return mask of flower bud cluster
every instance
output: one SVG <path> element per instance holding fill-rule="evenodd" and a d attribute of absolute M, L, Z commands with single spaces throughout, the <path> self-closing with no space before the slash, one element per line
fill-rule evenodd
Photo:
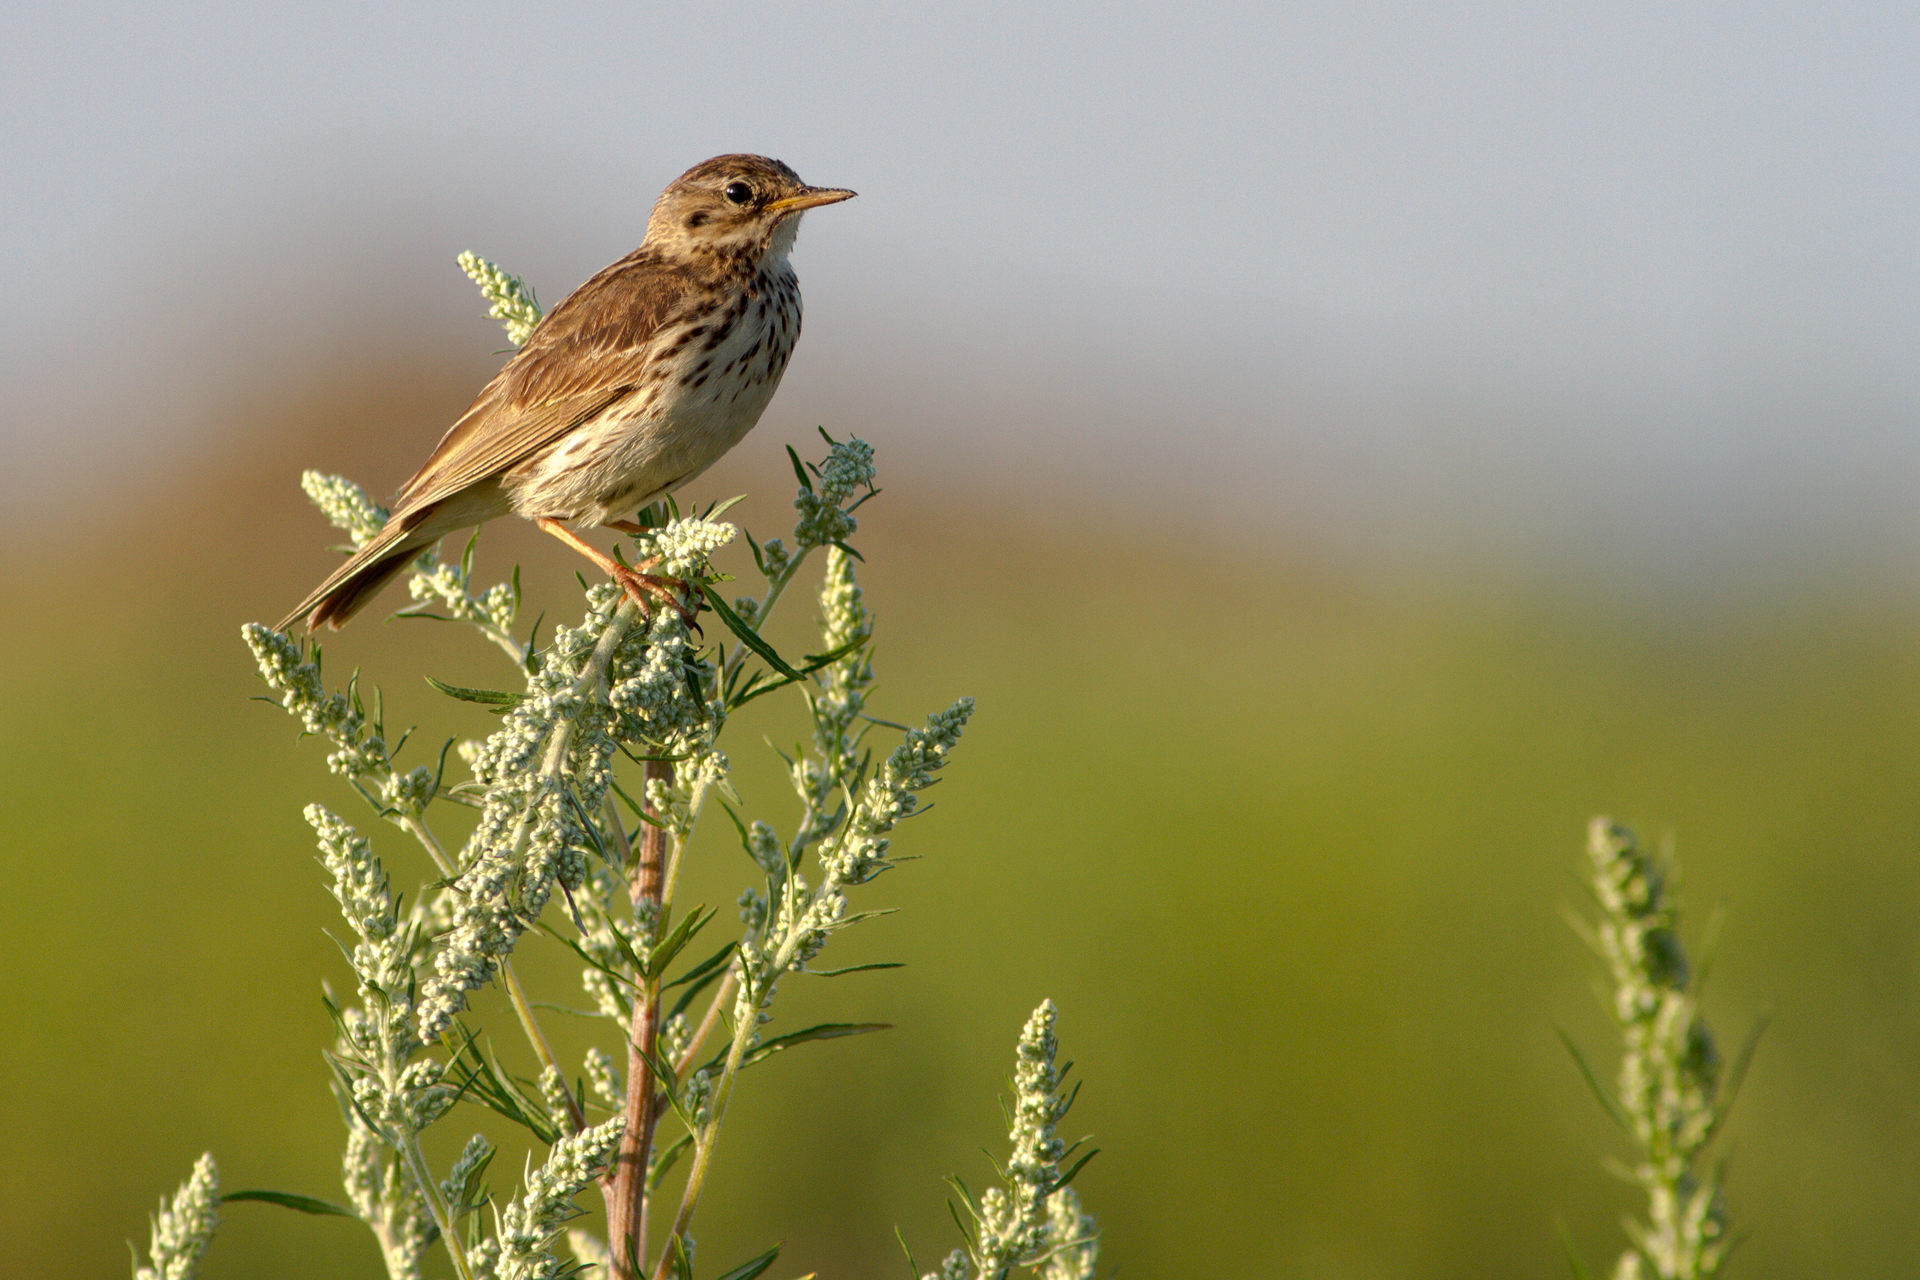
<path fill-rule="evenodd" d="M 389 1133 L 418 1133 L 443 1115 L 455 1102 L 459 1090 L 443 1081 L 444 1067 L 431 1059 L 420 1058 L 404 1065 L 391 1085 L 383 1073 L 368 1072 L 354 1076 L 352 1092 L 356 1106 L 377 1127 Z"/>
<path fill-rule="evenodd" d="M 590 1047 L 585 1054 L 584 1063 L 587 1080 L 598 1098 L 609 1107 L 621 1107 L 625 1100 L 625 1088 L 620 1070 L 609 1054 L 597 1047 Z"/>
<path fill-rule="evenodd" d="M 210 1154 L 202 1155 L 188 1180 L 179 1187 L 170 1204 L 164 1202 L 151 1220 L 150 1265 L 137 1268 L 134 1280 L 191 1280 L 219 1222 L 217 1168 Z"/>
<path fill-rule="evenodd" d="M 1050 999 L 1033 1012 L 1019 1041 L 1014 1078 L 1013 1124 L 1009 1136 L 1013 1152 L 1004 1169 L 1005 1189 L 991 1188 L 981 1196 L 977 1260 L 983 1277 L 999 1280 L 1014 1266 L 1031 1263 L 1046 1254 L 1051 1225 L 1046 1199 L 1053 1193 L 1065 1144 L 1054 1131 L 1068 1104 L 1058 1093 L 1059 1076 L 1053 1065 L 1058 1046 L 1054 1031 L 1057 1013 Z"/>
<path fill-rule="evenodd" d="M 942 767 L 975 708 L 972 698 L 962 698 L 945 711 L 929 715 L 926 729 L 909 730 L 903 743 L 895 749 L 864 788 L 843 833 L 823 847 L 820 859 L 830 875 L 828 883 L 836 886 L 862 884 L 892 866 L 885 858 L 890 843 L 883 836 L 918 809 L 918 792 L 933 784 L 932 774 Z"/>
<path fill-rule="evenodd" d="M 328 694 L 325 689 L 317 647 L 310 661 L 300 645 L 282 633 L 254 622 L 243 626 L 243 638 L 255 655 L 262 678 L 281 698 L 280 706 L 301 723 L 307 733 L 326 736 L 340 749 L 327 758 L 330 770 L 345 777 L 381 781 L 392 771 L 385 742 L 378 732 L 369 732 L 365 712 L 351 686 L 348 694 Z"/>
<path fill-rule="evenodd" d="M 1061 1073 L 1055 1068 L 1057 1011 L 1050 1000 L 1042 1003 L 1029 1018 L 1019 1041 L 1014 1077 L 1015 1093 L 1010 1134 L 1012 1153 L 1002 1173 L 1003 1186 L 986 1189 L 975 1202 L 969 1199 L 976 1223 L 971 1259 L 980 1280 L 1004 1280 L 1015 1267 L 1032 1267 L 1047 1280 L 1090 1280 L 1098 1259 L 1094 1219 L 1083 1213 L 1072 1189 L 1059 1186 L 1060 1164 L 1068 1149 L 1055 1130 L 1072 1102 L 1061 1091 Z M 924 1280 L 969 1280 L 964 1257 L 949 1256 L 941 1273 L 928 1275 Z"/>
<path fill-rule="evenodd" d="M 608 1167 L 625 1127 L 625 1118 L 619 1117 L 555 1142 L 544 1165 L 527 1177 L 525 1191 L 500 1212 L 497 1227 L 497 1253 L 487 1259 L 497 1280 L 532 1280 L 559 1274 L 557 1261 L 549 1251 L 565 1222 L 585 1212 L 573 1203 L 573 1197 L 592 1183 Z"/>
<path fill-rule="evenodd" d="M 358 940 L 348 956 L 359 982 L 360 998 L 369 1002 L 372 1010 L 342 1009 L 342 1027 L 353 1053 L 374 1062 L 404 1061 L 419 1044 L 412 1026 L 413 1010 L 411 1000 L 422 921 L 418 906 L 402 921 L 385 872 L 366 839 L 333 813 L 318 805 L 309 805 L 304 815 L 317 834 L 322 863 L 334 881 L 331 889 Z"/>
<path fill-rule="evenodd" d="M 611 626 L 621 628 L 617 644 L 629 638 L 623 615 L 591 614 L 581 627 L 558 629 L 543 661 L 527 677 L 527 695 L 505 714 L 502 728 L 470 755 L 474 779 L 483 796 L 481 817 L 464 851 L 453 928 L 435 959 L 435 972 L 422 987 L 421 1034 L 436 1038 L 466 1004 L 466 994 L 494 978 L 500 963 L 544 907 L 556 881 L 572 889 L 583 883 L 600 838 L 580 818 L 598 811 L 611 777 L 610 758 L 616 747 L 609 733 L 616 717 L 600 693 L 604 672 L 589 670 Z"/>
<path fill-rule="evenodd" d="M 490 302 L 489 318 L 500 320 L 511 343 L 516 347 L 523 345 L 542 318 L 542 311 L 532 291 L 522 279 L 507 272 L 496 264 L 470 252 L 461 252 L 456 263 L 478 287 L 484 298 Z"/>
<path fill-rule="evenodd" d="M 855 727 L 865 706 L 866 693 L 874 680 L 870 649 L 865 643 L 872 635 L 872 620 L 864 606 L 863 593 L 853 574 L 853 558 L 838 546 L 828 548 L 824 584 L 820 595 L 823 652 L 832 653 L 852 645 L 857 647 L 821 672 L 820 687 L 812 696 L 816 743 L 825 757 L 836 762 L 843 773 L 852 772 L 858 739 Z"/>
<path fill-rule="evenodd" d="M 857 530 L 859 524 L 846 505 L 861 486 L 870 488 L 877 473 L 872 464 L 873 450 L 870 444 L 856 437 L 831 443 L 829 455 L 815 470 L 819 483 L 814 487 L 801 489 L 793 503 L 799 515 L 794 533 L 796 544 L 803 549 L 842 542 Z"/>
<path fill-rule="evenodd" d="M 302 473 L 300 482 L 304 492 L 334 526 L 348 533 L 356 550 L 372 540 L 384 526 L 389 516 L 387 509 L 373 501 L 360 486 L 345 478 L 311 470 Z"/>
<path fill-rule="evenodd" d="M 1597 817 L 1589 827 L 1590 880 L 1602 912 L 1594 934 L 1613 981 L 1615 1011 L 1626 1043 L 1619 1079 L 1619 1106 L 1643 1155 L 1632 1174 L 1649 1195 L 1649 1223 L 1628 1225 L 1638 1248 L 1623 1255 L 1617 1275 L 1632 1276 L 1651 1264 L 1655 1274 L 1707 1277 L 1717 1274 L 1727 1250 L 1725 1213 L 1718 1178 L 1697 1176 L 1694 1167 L 1723 1115 L 1717 1100 L 1721 1062 L 1711 1034 L 1689 991 L 1690 969 L 1676 930 L 1677 912 L 1660 861 L 1640 848 L 1631 830 Z"/>

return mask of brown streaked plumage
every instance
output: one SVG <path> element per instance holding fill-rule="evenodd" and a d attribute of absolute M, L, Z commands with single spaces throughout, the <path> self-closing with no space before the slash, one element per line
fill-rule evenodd
<path fill-rule="evenodd" d="M 802 302 L 788 257 L 803 210 L 853 197 L 846 189 L 808 187 L 780 161 L 745 154 L 716 157 L 690 169 L 666 188 L 654 205 L 642 246 L 587 281 L 549 313 L 401 489 L 386 526 L 278 625 L 284 631 L 304 616 L 310 629 L 342 626 L 423 551 L 449 533 L 507 513 L 519 513 L 590 557 L 643 603 L 648 582 L 574 536 L 567 524 L 626 526 L 638 509 L 676 490 L 716 462 L 756 424 L 779 382 L 800 331 Z"/>

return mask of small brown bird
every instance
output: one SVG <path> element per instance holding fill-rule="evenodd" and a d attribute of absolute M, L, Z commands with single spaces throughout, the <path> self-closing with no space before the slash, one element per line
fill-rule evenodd
<path fill-rule="evenodd" d="M 309 628 L 341 627 L 424 550 L 447 534 L 514 511 L 593 560 L 643 605 L 661 582 L 617 564 L 567 527 L 574 522 L 638 531 L 630 516 L 704 472 L 752 429 L 774 394 L 800 333 L 802 300 L 788 258 L 803 210 L 851 198 L 850 189 L 808 187 L 782 161 L 737 153 L 704 161 L 668 185 L 653 207 L 642 246 L 584 283 L 544 318 L 401 490 L 386 526 L 278 625 L 283 632 L 304 615 Z"/>

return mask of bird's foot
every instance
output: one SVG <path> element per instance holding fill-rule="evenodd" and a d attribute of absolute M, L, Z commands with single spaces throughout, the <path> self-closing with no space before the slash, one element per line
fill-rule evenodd
<path fill-rule="evenodd" d="M 643 616 L 651 616 L 653 605 L 661 603 L 670 604 L 678 611 L 684 623 L 697 633 L 700 629 L 696 621 L 697 608 L 681 598 L 682 594 L 692 601 L 699 589 L 684 579 L 650 574 L 643 571 L 661 563 L 659 556 L 643 561 L 637 567 L 625 565 L 601 553 L 556 519 L 536 516 L 535 522 L 540 528 L 586 556 L 621 587 L 640 609 Z"/>
<path fill-rule="evenodd" d="M 632 568 L 615 563 L 609 568 L 610 576 L 640 608 L 643 616 L 650 616 L 654 604 L 672 605 L 678 612 L 683 622 L 691 629 L 698 631 L 697 607 L 689 604 L 699 590 L 687 580 L 643 572 L 659 563 L 659 558 L 652 558 Z"/>

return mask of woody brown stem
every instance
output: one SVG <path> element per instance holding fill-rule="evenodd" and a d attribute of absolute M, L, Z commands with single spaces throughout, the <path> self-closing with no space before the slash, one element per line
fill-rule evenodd
<path fill-rule="evenodd" d="M 658 1090 L 652 1068 L 659 1028 L 659 986 L 657 980 L 641 974 L 630 1027 L 625 1108 L 626 1128 L 605 1185 L 612 1280 L 634 1280 L 645 1275 L 647 1166 L 657 1115 Z M 643 826 L 628 889 L 637 915 L 654 919 L 656 933 L 666 926 L 659 914 L 669 833 L 650 821 Z M 671 784 L 673 764 L 663 761 L 648 761 L 644 776 L 650 785 L 655 779 Z"/>

